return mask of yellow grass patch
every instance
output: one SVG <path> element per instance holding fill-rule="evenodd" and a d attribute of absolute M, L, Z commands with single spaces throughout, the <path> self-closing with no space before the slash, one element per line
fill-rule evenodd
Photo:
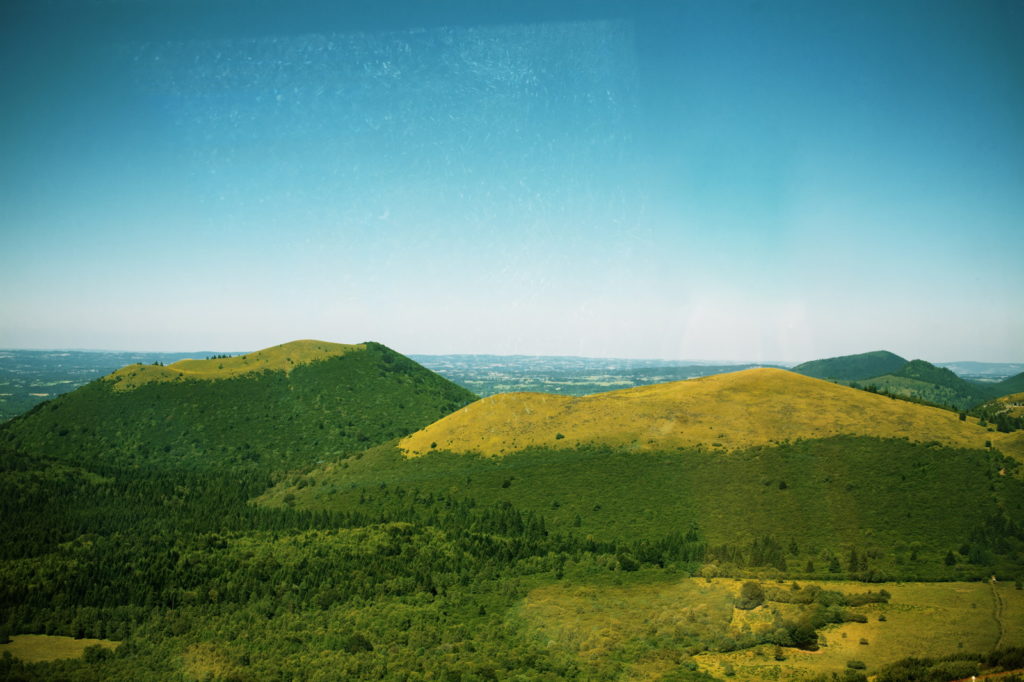
<path fill-rule="evenodd" d="M 686 641 L 693 635 L 709 630 L 725 631 L 732 611 L 732 590 L 730 586 L 694 580 L 683 580 L 678 582 L 621 586 L 574 586 L 550 585 L 531 590 L 516 613 L 547 646 L 579 657 L 595 669 L 627 679 L 655 679 L 678 665 L 682 651 L 671 643 Z M 615 668 L 621 660 L 629 660 L 624 669 Z"/>
<path fill-rule="evenodd" d="M 781 441 L 851 434 L 938 442 L 956 447 L 982 448 L 989 439 L 999 448 L 1005 434 L 990 433 L 972 420 L 961 422 L 953 412 L 893 399 L 778 369 L 762 368 L 578 397 L 533 393 L 500 394 L 476 402 L 401 440 L 399 446 L 407 456 L 419 456 L 436 449 L 498 456 L 533 446 L 571 448 L 582 444 L 597 443 L 640 450 L 659 450 L 700 445 L 725 451 Z M 1024 440 L 1019 449 L 1024 455 Z"/>
<path fill-rule="evenodd" d="M 769 602 L 749 611 L 732 608 L 744 580 L 684 578 L 678 581 L 614 586 L 548 585 L 531 590 L 515 613 L 547 647 L 575 657 L 594 672 L 626 679 L 655 679 L 676 667 L 694 640 L 713 641 L 716 634 L 732 635 L 769 629 L 775 618 L 799 618 L 801 606 Z M 910 656 L 940 656 L 958 652 L 987 652 L 994 647 L 1024 646 L 1024 591 L 1015 590 L 1012 583 L 894 583 L 872 584 L 842 581 L 800 581 L 803 586 L 814 585 L 848 594 L 885 589 L 892 595 L 889 603 L 850 607 L 850 611 L 867 616 L 867 622 L 828 626 L 819 631 L 823 645 L 816 653 L 790 648 L 781 649 L 784 660 L 776 660 L 776 646 L 768 645 L 726 653 L 703 653 L 694 657 L 703 670 L 722 679 L 730 666 L 737 680 L 800 679 L 843 670 L 851 659 L 865 662 L 869 674 L 882 666 Z"/>
<path fill-rule="evenodd" d="M 212 643 L 199 643 L 190 646 L 181 658 L 183 672 L 187 679 L 200 680 L 223 679 L 231 675 L 238 674 L 239 670 L 226 653 Z"/>
<path fill-rule="evenodd" d="M 364 344 L 339 344 L 313 340 L 300 340 L 235 357 L 208 360 L 184 359 L 166 366 L 146 365 L 128 365 L 106 376 L 104 380 L 112 382 L 115 390 L 128 391 L 149 383 L 175 381 L 187 379 L 218 380 L 266 370 L 289 372 L 297 366 L 347 354 L 354 351 L 366 349 Z"/>
<path fill-rule="evenodd" d="M 11 635 L 11 643 L 0 645 L 0 656 L 4 652 L 9 652 L 12 656 L 29 663 L 49 661 L 61 659 L 72 659 L 81 657 L 88 647 L 99 645 L 109 649 L 115 649 L 121 642 L 99 639 L 76 639 L 71 637 L 44 635 Z"/>
<path fill-rule="evenodd" d="M 858 660 L 866 664 L 868 674 L 882 666 L 910 656 L 939 656 L 960 652 L 985 652 L 996 646 L 1001 633 L 995 617 L 994 588 L 1003 600 L 1001 618 L 1004 630 L 1001 646 L 1020 645 L 1024 640 L 1024 600 L 1011 584 L 963 583 L 906 583 L 871 585 L 837 582 L 813 582 L 826 589 L 836 589 L 849 593 L 886 589 L 892 596 L 889 604 L 871 604 L 851 609 L 868 617 L 868 623 L 847 623 L 827 627 L 819 631 L 826 645 L 815 653 L 789 648 L 782 650 L 786 660 L 775 661 L 775 647 L 766 645 L 753 649 L 722 654 L 707 653 L 696 657 L 703 669 L 712 675 L 723 676 L 726 662 L 732 666 L 736 680 L 799 679 L 844 669 L 848 661 Z"/>

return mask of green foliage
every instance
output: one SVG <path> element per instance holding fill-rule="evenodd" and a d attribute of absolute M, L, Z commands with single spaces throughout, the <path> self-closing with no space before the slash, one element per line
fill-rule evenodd
<path fill-rule="evenodd" d="M 944 682 L 957 679 L 968 679 L 973 676 L 1017 670 L 1024 668 L 1024 648 L 1014 647 L 1003 649 L 997 649 L 986 654 L 956 653 L 939 659 L 914 657 L 901 660 L 882 667 L 875 679 L 879 682 Z M 1012 680 L 1013 676 L 1000 676 L 1000 679 Z"/>
<path fill-rule="evenodd" d="M 765 599 L 765 594 L 760 584 L 752 581 L 743 583 L 739 598 L 735 604 L 736 608 L 745 610 L 749 610 L 761 605 Z"/>
<path fill-rule="evenodd" d="M 705 558 L 732 572 L 804 572 L 809 562 L 826 574 L 863 578 L 948 579 L 985 577 L 985 564 L 998 572 L 1016 575 L 1024 540 L 1017 518 L 1024 518 L 1024 486 L 1013 473 L 1019 465 L 996 452 L 953 449 L 898 440 L 840 437 L 734 452 L 727 458 L 699 450 L 643 454 L 594 446 L 572 450 L 531 450 L 496 459 L 437 452 L 408 460 L 389 447 L 375 448 L 328 471 L 310 474 L 319 484 L 302 489 L 288 479 L 262 501 L 280 505 L 284 494 L 293 493 L 299 508 L 347 511 L 384 510 L 389 503 L 375 492 L 382 481 L 426 494 L 444 493 L 469 498 L 482 505 L 506 502 L 541 515 L 553 531 L 618 541 L 634 538 L 650 542 L 696 525 L 707 543 Z M 942 561 L 948 549 L 970 541 L 989 552 L 981 563 L 947 567 Z"/>

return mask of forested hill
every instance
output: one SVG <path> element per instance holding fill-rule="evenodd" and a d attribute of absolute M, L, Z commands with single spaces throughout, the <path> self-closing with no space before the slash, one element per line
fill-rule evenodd
<path fill-rule="evenodd" d="M 85 466 L 159 464 L 196 468 L 247 463 L 270 469 L 304 466 L 406 435 L 475 400 L 475 395 L 381 344 L 371 342 L 354 346 L 296 341 L 245 356 L 183 362 L 168 366 L 129 366 L 46 403 L 0 427 L 0 436 L 12 450 Z"/>
<path fill-rule="evenodd" d="M 995 387 L 996 391 L 1001 395 L 1007 395 L 1015 393 L 1024 392 L 1024 373 L 1021 373 L 1008 378 L 996 384 Z"/>
<path fill-rule="evenodd" d="M 977 391 L 981 394 L 981 389 L 977 386 L 966 381 L 947 368 L 938 367 L 924 360 L 917 359 L 907 363 L 897 371 L 890 373 L 894 376 L 923 381 L 961 391 Z"/>
<path fill-rule="evenodd" d="M 875 351 L 865 353 L 815 360 L 803 363 L 793 368 L 795 372 L 816 378 L 846 381 L 857 381 L 892 373 L 897 371 L 907 364 L 907 360 L 897 355 L 887 351 Z"/>

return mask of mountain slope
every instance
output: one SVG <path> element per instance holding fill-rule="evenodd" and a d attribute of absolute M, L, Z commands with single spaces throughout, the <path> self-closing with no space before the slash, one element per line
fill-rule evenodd
<path fill-rule="evenodd" d="M 866 383 L 879 389 L 895 395 L 949 406 L 958 410 L 966 410 L 990 399 L 998 394 L 992 386 L 966 381 L 948 369 L 936 366 L 923 360 L 917 359 L 907 363 L 896 372 L 871 378 Z"/>
<path fill-rule="evenodd" d="M 641 450 L 668 450 L 684 446 L 728 450 L 806 438 L 822 438 L 845 434 L 939 442 L 957 447 L 982 448 L 992 435 L 975 423 L 958 421 L 957 415 L 944 410 L 904 402 L 778 369 L 763 368 L 592 395 L 578 398 L 541 394 L 504 394 L 482 399 L 401 440 L 399 446 L 407 456 L 419 456 L 436 449 L 496 456 L 536 446 L 564 449 L 590 443 Z"/>
<path fill-rule="evenodd" d="M 0 435 L 12 449 L 87 466 L 95 464 L 135 465 L 140 464 L 198 467 L 250 464 L 265 468 L 308 465 L 325 458 L 362 449 L 414 431 L 475 399 L 474 395 L 382 345 L 371 342 L 354 346 L 301 341 L 234 358 L 182 361 L 167 367 L 132 365 L 42 405 L 0 427 Z"/>
<path fill-rule="evenodd" d="M 906 359 L 887 351 L 874 351 L 865 353 L 816 360 L 803 363 L 793 368 L 795 372 L 816 378 L 846 381 L 857 381 L 891 373 L 897 371 L 907 363 Z"/>
<path fill-rule="evenodd" d="M 1016 433 L 999 434 L 946 410 L 910 403 L 777 369 L 758 369 L 575 398 L 542 394 L 508 394 L 484 398 L 399 441 L 286 480 L 260 498 L 263 505 L 394 517 L 440 495 L 485 506 L 508 505 L 542 516 L 550 529 L 600 541 L 636 540 L 649 543 L 652 557 L 676 534 L 691 530 L 705 541 L 714 563 L 773 567 L 812 574 L 853 553 L 871 555 L 871 568 L 887 575 L 933 579 L 974 576 L 988 569 L 1013 572 L 1023 563 L 1024 531 L 1014 520 L 1024 513 L 1024 489 L 1019 461 L 1024 443 Z M 869 575 L 859 558 L 855 574 Z M 951 549 L 961 557 L 945 563 Z"/>
<path fill-rule="evenodd" d="M 1020 373 L 995 384 L 993 388 L 998 395 L 1007 395 L 1024 392 L 1024 373 Z"/>

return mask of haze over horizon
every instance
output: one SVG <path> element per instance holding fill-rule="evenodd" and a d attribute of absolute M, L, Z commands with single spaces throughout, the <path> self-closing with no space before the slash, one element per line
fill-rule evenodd
<path fill-rule="evenodd" d="M 1024 5 L 1018 2 L 856 3 L 496 3 L 486 8 L 463 2 L 356 4 L 343 13 L 321 2 L 239 4 L 60 0 L 43 4 L 15 2 L 0 8 L 0 52 L 7 103 L 0 120 L 0 348 L 100 348 L 153 351 L 253 350 L 304 337 L 340 342 L 379 341 L 405 354 L 497 354 L 795 362 L 880 349 L 931 361 L 1024 362 L 1024 86 Z"/>

